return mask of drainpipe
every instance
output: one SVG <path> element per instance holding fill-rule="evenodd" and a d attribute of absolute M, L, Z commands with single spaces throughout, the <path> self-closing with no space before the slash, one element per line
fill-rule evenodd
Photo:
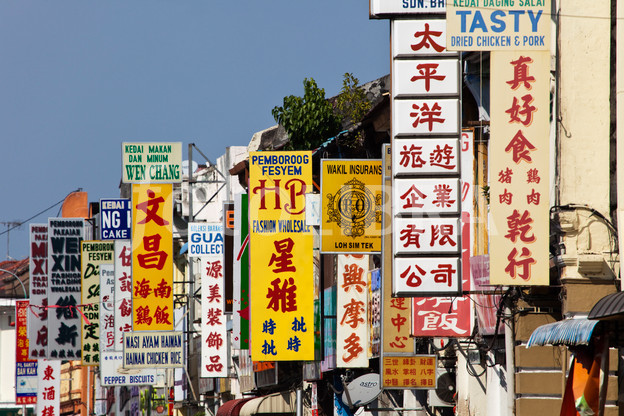
<path fill-rule="evenodd" d="M 617 224 L 619 239 L 619 253 L 624 253 L 624 191 L 619 191 L 624 184 L 624 23 L 624 7 L 617 3 L 616 40 L 616 98 L 616 107 L 617 111 L 616 118 L 616 155 L 617 211 Z M 624 262 L 620 260 L 620 276 L 624 276 Z M 621 280 L 621 290 L 624 290 L 624 284 Z"/>
<path fill-rule="evenodd" d="M 507 385 L 507 415 L 512 416 L 516 413 L 514 412 L 515 402 L 515 376 L 514 353 L 513 316 L 509 307 L 505 306 L 504 312 L 505 320 L 505 345 L 506 363 Z"/>

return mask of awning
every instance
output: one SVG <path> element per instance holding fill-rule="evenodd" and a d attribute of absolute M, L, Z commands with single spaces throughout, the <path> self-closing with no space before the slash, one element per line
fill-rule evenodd
<path fill-rule="evenodd" d="M 283 393 L 278 393 L 256 398 L 245 403 L 240 410 L 239 416 L 249 416 L 259 414 L 278 414 L 282 413 L 292 414 L 296 414 L 296 396 L 295 392 L 287 392 Z"/>
<path fill-rule="evenodd" d="M 242 399 L 236 399 L 228 401 L 221 406 L 219 408 L 217 412 L 216 416 L 239 416 L 240 410 L 245 403 L 253 399 L 254 398 L 246 398 Z"/>
<path fill-rule="evenodd" d="M 529 339 L 527 344 L 527 348 L 534 346 L 555 345 L 565 345 L 569 346 L 584 345 L 588 345 L 595 327 L 600 321 L 583 318 L 579 319 L 567 319 L 549 324 L 543 325 L 535 329 Z"/>
<path fill-rule="evenodd" d="M 588 319 L 595 319 L 600 320 L 615 319 L 619 318 L 624 320 L 624 292 L 617 292 L 606 296 L 599 300 L 592 308 L 588 315 Z"/>

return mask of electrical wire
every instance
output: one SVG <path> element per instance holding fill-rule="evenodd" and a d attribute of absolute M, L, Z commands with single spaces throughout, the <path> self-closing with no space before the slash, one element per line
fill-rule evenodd
<path fill-rule="evenodd" d="M 76 192 L 80 192 L 83 188 L 77 188 L 76 190 L 72 191 L 65 196 L 64 198 L 47 208 L 41 211 L 27 219 L 18 223 L 18 224 L 1 232 L 0 231 L 0 236 L 5 234 L 11 231 L 16 228 L 21 227 L 21 226 L 35 218 L 49 210 L 64 202 L 67 197 L 68 196 L 72 193 Z"/>

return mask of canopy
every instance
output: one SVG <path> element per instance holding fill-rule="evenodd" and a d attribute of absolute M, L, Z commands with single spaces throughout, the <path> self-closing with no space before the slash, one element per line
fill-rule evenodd
<path fill-rule="evenodd" d="M 240 409 L 244 404 L 253 398 L 245 398 L 243 399 L 236 399 L 228 401 L 221 406 L 219 408 L 217 412 L 216 416 L 239 416 Z"/>
<path fill-rule="evenodd" d="M 582 345 L 588 345 L 595 327 L 600 321 L 582 318 L 578 319 L 568 319 L 540 326 L 534 330 L 527 343 L 527 348 L 533 346 L 556 345 L 565 345 L 569 346 Z"/>
<path fill-rule="evenodd" d="M 600 320 L 615 319 L 619 318 L 624 320 L 624 292 L 617 292 L 606 296 L 599 300 L 593 307 L 589 313 L 588 318 Z"/>
<path fill-rule="evenodd" d="M 259 414 L 278 414 L 282 413 L 292 414 L 296 414 L 296 396 L 295 392 L 285 392 L 283 393 L 278 393 L 256 398 L 249 401 L 244 404 L 240 411 L 240 416 L 249 416 Z"/>

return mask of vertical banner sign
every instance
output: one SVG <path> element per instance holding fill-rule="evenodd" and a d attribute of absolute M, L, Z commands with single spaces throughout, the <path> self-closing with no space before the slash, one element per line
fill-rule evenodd
<path fill-rule="evenodd" d="M 31 341 L 29 345 L 29 357 L 33 359 L 42 358 L 46 358 L 48 353 L 47 342 L 48 324 L 47 320 L 48 314 L 47 306 L 48 302 L 48 228 L 47 224 L 30 224 L 30 258 L 29 262 L 30 278 L 30 311 L 28 314 L 28 337 Z"/>
<path fill-rule="evenodd" d="M 133 222 L 132 256 L 133 290 L 133 331 L 173 330 L 173 236 L 172 232 L 173 210 L 172 184 L 133 184 L 132 188 Z"/>
<path fill-rule="evenodd" d="M 368 255 L 338 255 L 337 260 L 337 349 L 337 367 L 344 368 L 368 367 L 368 325 L 367 321 L 368 311 L 368 301 L 367 297 L 368 285 L 368 270 L 369 260 Z"/>
<path fill-rule="evenodd" d="M 549 169 L 549 109 L 550 51 L 502 52 L 491 53 L 491 89 L 498 92 L 491 97 L 491 113 L 490 174 L 491 178 L 490 201 L 490 239 L 490 283 L 502 285 L 549 285 L 549 191 L 548 187 Z"/>
<path fill-rule="evenodd" d="M 227 342 L 224 289 L 223 262 L 223 224 L 203 224 L 205 228 L 203 241 L 209 241 L 210 249 L 205 250 L 215 254 L 201 256 L 201 306 L 202 312 L 201 319 L 202 323 L 201 370 L 201 377 L 227 377 Z"/>
<path fill-rule="evenodd" d="M 27 331 L 27 320 L 29 305 L 29 300 L 20 301 L 16 300 L 16 317 L 15 323 L 16 333 L 16 362 L 15 385 L 16 397 L 15 404 L 19 405 L 32 404 L 36 403 L 37 389 L 37 360 L 32 360 L 28 358 L 29 354 L 29 341 Z"/>
<path fill-rule="evenodd" d="M 114 318 L 115 328 L 116 351 L 121 351 L 123 347 L 123 332 L 132 332 L 132 265 L 131 240 L 118 240 L 114 242 L 115 248 L 114 270 L 115 274 L 114 297 L 115 306 L 114 310 L 115 316 Z"/>
<path fill-rule="evenodd" d="M 52 309 L 48 309 L 48 355 L 50 359 L 58 360 L 76 360 L 81 358 L 81 329 L 83 320 L 77 308 L 81 300 L 81 279 L 80 244 L 84 237 L 85 229 L 84 218 L 48 218 L 48 271 L 49 275 L 48 286 L 48 305 Z"/>
<path fill-rule="evenodd" d="M 447 46 L 449 50 L 462 51 L 483 51 L 546 50 L 550 48 L 550 13 L 551 9 L 550 0 L 526 1 L 495 1 L 485 0 L 463 1 L 448 1 L 446 18 L 448 26 L 447 36 Z"/>
<path fill-rule="evenodd" d="M 61 393 L 60 389 L 61 373 L 61 360 L 39 360 L 39 366 L 37 386 L 37 408 L 38 414 L 43 415 L 57 416 L 60 415 L 60 399 Z"/>
<path fill-rule="evenodd" d="M 251 316 L 252 360 L 259 361 L 314 360 L 314 323 L 313 240 L 312 227 L 305 223 L 305 194 L 312 191 L 312 156 L 310 151 L 294 152 L 250 152 L 249 212 L 251 253 L 250 262 L 253 290 L 251 294 Z"/>
<path fill-rule="evenodd" d="M 100 361 L 100 315 L 100 266 L 103 264 L 113 264 L 114 242 L 95 241 L 82 241 L 81 246 L 82 303 L 83 307 L 83 312 L 86 319 L 82 326 L 82 366 L 99 365 Z"/>
<path fill-rule="evenodd" d="M 410 299 L 401 297 L 392 297 L 392 287 L 391 283 L 392 273 L 392 262 L 393 258 L 391 249 L 392 237 L 390 230 L 392 221 L 391 208 L 392 202 L 391 198 L 392 190 L 391 178 L 392 172 L 391 145 L 384 145 L 383 155 L 384 189 L 384 217 L 383 221 L 384 227 L 383 242 L 384 248 L 382 270 L 383 274 L 382 285 L 383 296 L 382 307 L 382 355 L 395 354 L 411 355 L 415 354 L 415 342 L 410 336 L 411 315 L 412 307 Z"/>
<path fill-rule="evenodd" d="M 106 240 L 131 239 L 131 225 L 132 221 L 131 210 L 131 201 L 128 199 L 100 199 L 100 221 L 101 239 Z"/>
<path fill-rule="evenodd" d="M 381 249 L 381 206 L 382 202 L 381 187 L 381 161 L 361 160 L 323 160 L 321 162 L 322 179 L 321 184 L 322 206 L 321 233 L 321 253 L 379 253 Z"/>
<path fill-rule="evenodd" d="M 393 234 L 393 295 L 412 297 L 425 294 L 436 296 L 460 294 L 462 287 L 460 262 L 461 250 L 461 233 L 460 208 L 461 204 L 460 171 L 460 116 L 459 107 L 460 65 L 458 53 L 446 50 L 446 22 L 442 19 L 429 18 L 414 20 L 392 20 L 392 95 L 393 99 L 392 118 L 393 146 L 392 168 L 393 178 L 392 190 Z"/>
<path fill-rule="evenodd" d="M 368 295 L 369 299 L 369 332 L 370 336 L 369 351 L 369 358 L 377 358 L 380 354 L 381 328 L 381 269 L 376 269 L 369 272 L 369 291 Z"/>
<path fill-rule="evenodd" d="M 235 220 L 234 207 L 234 202 L 224 202 L 223 207 L 223 218 L 224 240 L 224 260 L 225 302 L 225 313 L 231 314 L 233 310 L 233 263 L 234 231 L 234 224 Z"/>
<path fill-rule="evenodd" d="M 237 194 L 235 198 L 235 215 L 233 269 L 233 321 L 232 348 L 247 350 L 249 349 L 249 250 L 248 205 L 248 194 Z"/>
<path fill-rule="evenodd" d="M 102 264 L 100 267 L 100 352 L 113 351 L 116 349 L 115 326 L 115 277 L 114 264 Z"/>

